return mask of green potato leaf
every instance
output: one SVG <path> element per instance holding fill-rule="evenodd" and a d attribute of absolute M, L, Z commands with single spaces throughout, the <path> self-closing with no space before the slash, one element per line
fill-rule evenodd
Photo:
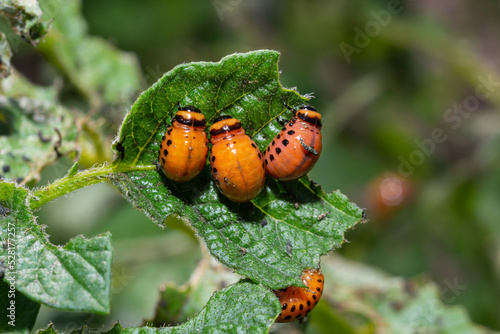
<path fill-rule="evenodd" d="M 177 184 L 170 181 L 160 172 L 156 171 L 153 164 L 157 158 L 159 146 L 166 129 L 164 122 L 170 120 L 177 110 L 177 105 L 194 105 L 204 113 L 209 125 L 218 115 L 227 114 L 239 119 L 247 133 L 253 138 L 261 150 L 265 149 L 282 127 L 278 118 L 290 119 L 292 115 L 287 106 L 297 107 L 307 102 L 308 98 L 300 95 L 294 90 L 283 88 L 279 81 L 278 61 L 279 53 L 275 51 L 262 50 L 247 53 L 230 55 L 215 63 L 201 62 L 180 65 L 167 73 L 156 83 L 140 96 L 124 120 L 118 138 L 114 144 L 116 158 L 110 168 L 125 170 L 145 166 L 141 171 L 119 172 L 111 173 L 109 177 L 127 199 L 162 227 L 169 214 L 184 217 L 203 240 L 213 256 L 225 265 L 255 281 L 275 289 L 292 285 L 303 286 L 300 276 L 305 268 L 318 268 L 321 256 L 344 243 L 344 232 L 363 220 L 361 210 L 338 191 L 328 194 L 306 177 L 296 181 L 282 183 L 268 178 L 263 192 L 250 203 L 233 203 L 220 194 L 211 180 L 208 164 L 197 178 L 184 184 Z"/>
<path fill-rule="evenodd" d="M 0 32 L 0 80 L 5 78 L 9 76 L 12 70 L 11 64 L 12 52 L 6 36 L 5 34 Z"/>
<path fill-rule="evenodd" d="M 117 322 L 111 329 L 107 331 L 103 331 L 98 329 L 91 329 L 84 325 L 80 329 L 72 331 L 71 334 L 118 334 L 122 333 L 123 329 L 121 325 Z M 50 324 L 46 329 L 40 330 L 36 333 L 39 334 L 54 334 L 58 333 L 54 328 L 53 324 Z"/>
<path fill-rule="evenodd" d="M 87 240 L 81 236 L 75 237 L 62 247 L 51 244 L 43 226 L 38 225 L 34 216 L 28 207 L 29 195 L 27 190 L 12 183 L 0 181 L 0 237 L 3 247 L 0 247 L 0 262 L 4 265 L 3 281 L 10 284 L 10 278 L 15 277 L 15 290 L 37 303 L 42 303 L 48 306 L 62 310 L 103 313 L 109 313 L 112 250 L 109 232 Z"/>
<path fill-rule="evenodd" d="M 14 32 L 18 34 L 24 40 L 34 45 L 36 45 L 47 32 L 49 24 L 42 16 L 42 11 L 39 5 L 38 1 L 28 0 L 4 0 L 0 2 L 0 14 L 4 15 L 8 20 Z"/>
<path fill-rule="evenodd" d="M 93 330 L 85 326 L 71 333 L 133 334 L 160 333 L 222 333 L 226 334 L 239 333 L 268 333 L 271 326 L 280 312 L 280 304 L 274 293 L 262 286 L 249 281 L 241 281 L 213 294 L 204 307 L 199 313 L 188 321 L 176 327 L 168 327 L 156 328 L 152 327 L 122 328 L 120 324 L 116 324 L 113 328 L 105 332 L 99 329 Z M 37 332 L 41 334 L 56 334 L 57 332 L 51 324 L 47 329 Z"/>
<path fill-rule="evenodd" d="M 50 100 L 48 96 L 39 99 L 26 97 L 13 98 L 0 95 L 0 178 L 27 183 L 39 180 L 41 171 L 45 166 L 49 165 L 62 156 L 69 154 L 75 155 L 77 148 L 76 142 L 78 130 L 74 123 L 74 119 L 67 109 Z M 14 80 L 15 74 L 5 80 Z M 34 96 L 43 94 L 33 92 Z M 8 93 L 15 94 L 15 90 Z M 22 81 L 16 80 L 16 84 Z"/>
<path fill-rule="evenodd" d="M 214 292 L 238 281 L 239 277 L 231 271 L 215 261 L 215 258 L 206 256 L 206 258 L 199 262 L 197 267 L 190 279 L 186 284 L 179 286 L 171 282 L 164 284 L 160 289 L 160 295 L 157 304 L 154 317 L 146 322 L 149 325 L 160 327 L 168 325 L 176 325 L 184 322 L 193 317 L 203 308 Z"/>
<path fill-rule="evenodd" d="M 122 333 L 129 334 L 167 333 L 267 333 L 270 327 L 280 312 L 280 304 L 274 293 L 260 285 L 250 282 L 238 282 L 214 294 L 200 313 L 190 320 L 183 324 L 176 327 L 154 328 L 149 327 L 133 328 L 125 328 Z"/>
<path fill-rule="evenodd" d="M 14 279 L 7 282 L 0 281 L 0 306 L 2 311 L 0 321 L 0 332 L 5 333 L 30 333 L 34 325 L 40 308 L 40 304 L 31 300 L 20 293 L 15 291 Z M 2 267 L 1 271 L 3 272 L 4 268 Z"/>
<path fill-rule="evenodd" d="M 55 3 L 53 7 L 48 5 L 43 7 L 45 15 L 53 19 L 50 31 L 39 48 L 53 64 L 59 68 L 62 73 L 89 101 L 92 107 L 97 108 L 103 103 L 111 105 L 117 105 L 123 103 L 129 103 L 130 97 L 137 93 L 141 84 L 141 74 L 138 60 L 134 54 L 119 50 L 103 38 L 88 35 L 87 25 L 82 13 L 81 0 L 65 0 L 65 2 Z"/>

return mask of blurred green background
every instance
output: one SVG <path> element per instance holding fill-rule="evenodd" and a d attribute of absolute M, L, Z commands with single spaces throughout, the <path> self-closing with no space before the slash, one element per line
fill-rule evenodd
<path fill-rule="evenodd" d="M 344 0 L 336 1 L 261 0 L 175 1 L 85 0 L 81 7 L 91 35 L 101 36 L 119 48 L 137 54 L 143 73 L 142 91 L 178 63 L 194 61 L 217 61 L 227 54 L 265 48 L 281 51 L 281 82 L 286 87 L 296 87 L 301 94 L 314 93 L 312 103 L 324 116 L 324 149 L 320 160 L 309 176 L 329 191 L 339 189 L 358 205 L 367 209 L 368 222 L 347 234 L 349 242 L 337 252 L 348 258 L 380 268 L 392 274 L 406 277 L 425 276 L 440 285 L 444 303 L 465 305 L 474 322 L 500 330 L 500 58 L 500 4 L 497 0 L 471 1 L 396 1 L 397 12 L 390 12 L 393 1 Z M 62 244 L 78 233 L 89 236 L 111 230 L 115 247 L 112 314 L 107 317 L 54 311 L 43 306 L 35 328 L 41 328 L 51 320 L 63 331 L 82 324 L 95 325 L 110 324 L 118 318 L 124 326 L 139 325 L 144 318 L 152 318 L 157 297 L 156 287 L 168 280 L 182 285 L 188 278 L 201 256 L 196 240 L 180 230 L 160 230 L 140 212 L 134 210 L 110 185 L 102 184 L 81 190 L 44 206 L 39 212 L 39 223 L 47 225 L 52 242 Z M 49 85 L 59 76 L 56 68 L 30 46 L 22 45 L 13 58 L 14 66 L 34 82 Z M 110 111 L 116 121 L 108 127 L 104 145 L 109 146 L 121 118 L 138 94 L 123 98 L 126 103 Z M 72 164 L 63 160 L 45 170 L 40 185 L 64 175 Z M 76 89 L 64 88 L 62 98 L 69 104 L 82 104 Z M 101 162 L 84 150 L 83 157 L 89 165 Z M 105 150 L 103 159 L 111 159 L 109 151 Z"/>

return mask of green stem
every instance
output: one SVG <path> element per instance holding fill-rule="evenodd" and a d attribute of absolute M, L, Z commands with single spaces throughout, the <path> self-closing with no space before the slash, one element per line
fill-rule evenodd
<path fill-rule="evenodd" d="M 112 177 L 112 173 L 124 173 L 138 171 L 147 171 L 156 169 L 155 165 L 135 166 L 109 165 L 105 165 L 103 166 L 97 167 L 84 170 L 72 176 L 70 176 L 57 180 L 53 183 L 41 188 L 35 190 L 29 200 L 30 209 L 34 210 L 40 207 L 44 204 L 58 197 L 62 196 L 80 188 L 107 181 Z"/>

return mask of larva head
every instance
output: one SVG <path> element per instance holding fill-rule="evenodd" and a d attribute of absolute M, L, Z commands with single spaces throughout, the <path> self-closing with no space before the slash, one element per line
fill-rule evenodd
<path fill-rule="evenodd" d="M 308 288 L 292 287 L 275 291 L 275 292 L 280 301 L 282 311 L 276 321 L 279 322 L 288 322 L 303 318 L 316 306 L 322 294 L 324 285 L 324 277 L 320 270 L 306 269 L 301 276 L 302 280 L 307 287 Z"/>
<path fill-rule="evenodd" d="M 185 107 L 179 107 L 179 111 L 175 115 L 173 119 L 173 123 L 177 122 L 180 125 L 205 128 L 206 122 L 204 115 L 198 109 L 193 106 L 187 106 Z"/>
<path fill-rule="evenodd" d="M 313 107 L 308 105 L 304 105 L 299 108 L 296 112 L 295 117 L 296 117 L 306 122 L 316 126 L 320 128 L 322 125 L 321 118 L 321 114 Z"/>
<path fill-rule="evenodd" d="M 225 116 L 220 116 L 216 118 L 213 124 L 209 130 L 211 138 L 212 143 L 214 144 L 220 140 L 224 138 L 231 137 L 236 135 L 245 134 L 245 130 L 243 129 L 240 121 L 228 115 L 223 115 Z"/>

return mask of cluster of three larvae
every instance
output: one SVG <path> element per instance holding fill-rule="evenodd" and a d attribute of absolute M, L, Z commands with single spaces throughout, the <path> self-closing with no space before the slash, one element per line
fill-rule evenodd
<path fill-rule="evenodd" d="M 210 160 L 213 179 L 222 193 L 229 199 L 236 202 L 246 202 L 256 197 L 264 187 L 266 171 L 273 178 L 284 181 L 295 180 L 308 173 L 312 168 L 318 159 L 321 151 L 321 116 L 313 107 L 303 106 L 296 111 L 292 119 L 273 140 L 262 155 L 254 141 L 247 135 L 238 120 L 230 116 L 222 116 L 216 119 L 210 129 L 212 148 L 210 155 Z M 173 119 L 172 126 L 168 128 L 160 146 L 159 161 L 166 176 L 170 179 L 177 182 L 187 182 L 197 176 L 204 166 L 208 152 L 208 140 L 205 132 L 206 120 L 199 110 L 191 106 L 179 109 Z"/>

